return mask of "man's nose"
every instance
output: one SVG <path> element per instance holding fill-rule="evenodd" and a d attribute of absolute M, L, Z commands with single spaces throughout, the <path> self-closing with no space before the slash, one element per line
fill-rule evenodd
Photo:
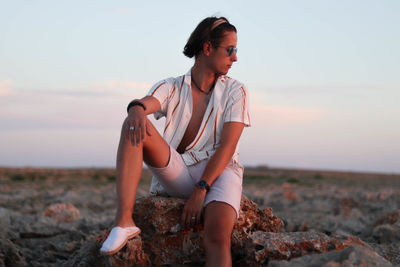
<path fill-rule="evenodd" d="M 238 61 L 237 60 L 237 56 L 235 52 L 233 52 L 231 56 L 231 60 L 234 62 Z"/>

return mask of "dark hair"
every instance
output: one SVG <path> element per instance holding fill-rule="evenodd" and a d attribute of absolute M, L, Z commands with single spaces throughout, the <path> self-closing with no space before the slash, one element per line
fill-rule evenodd
<path fill-rule="evenodd" d="M 186 57 L 192 58 L 193 56 L 197 57 L 203 49 L 203 44 L 209 40 L 214 47 L 218 46 L 226 31 L 232 31 L 237 32 L 236 27 L 229 23 L 229 21 L 224 17 L 208 17 L 201 21 L 192 33 L 189 38 L 184 48 L 183 53 Z M 219 19 L 223 19 L 227 21 L 220 24 L 211 31 L 212 24 Z"/>

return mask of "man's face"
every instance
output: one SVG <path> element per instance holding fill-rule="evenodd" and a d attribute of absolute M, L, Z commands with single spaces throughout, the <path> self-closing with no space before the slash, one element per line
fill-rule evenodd
<path fill-rule="evenodd" d="M 214 71 L 215 73 L 225 75 L 227 74 L 233 63 L 237 61 L 237 57 L 235 51 L 229 56 L 229 49 L 236 48 L 237 42 L 237 36 L 236 32 L 232 31 L 227 31 L 229 32 L 225 32 L 224 36 L 219 45 L 219 46 L 213 48 L 209 58 L 210 62 L 210 66 Z"/>

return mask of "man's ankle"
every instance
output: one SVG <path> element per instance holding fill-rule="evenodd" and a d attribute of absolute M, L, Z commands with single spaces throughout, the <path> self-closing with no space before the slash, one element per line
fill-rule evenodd
<path fill-rule="evenodd" d="M 115 223 L 116 226 L 125 227 L 135 226 L 135 222 L 134 224 L 132 217 L 118 217 L 120 218 L 116 218 Z"/>

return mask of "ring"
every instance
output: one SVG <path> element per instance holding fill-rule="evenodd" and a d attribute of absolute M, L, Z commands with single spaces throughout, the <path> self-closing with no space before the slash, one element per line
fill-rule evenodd
<path fill-rule="evenodd" d="M 129 130 L 134 130 L 136 128 L 134 126 L 130 126 Z"/>

